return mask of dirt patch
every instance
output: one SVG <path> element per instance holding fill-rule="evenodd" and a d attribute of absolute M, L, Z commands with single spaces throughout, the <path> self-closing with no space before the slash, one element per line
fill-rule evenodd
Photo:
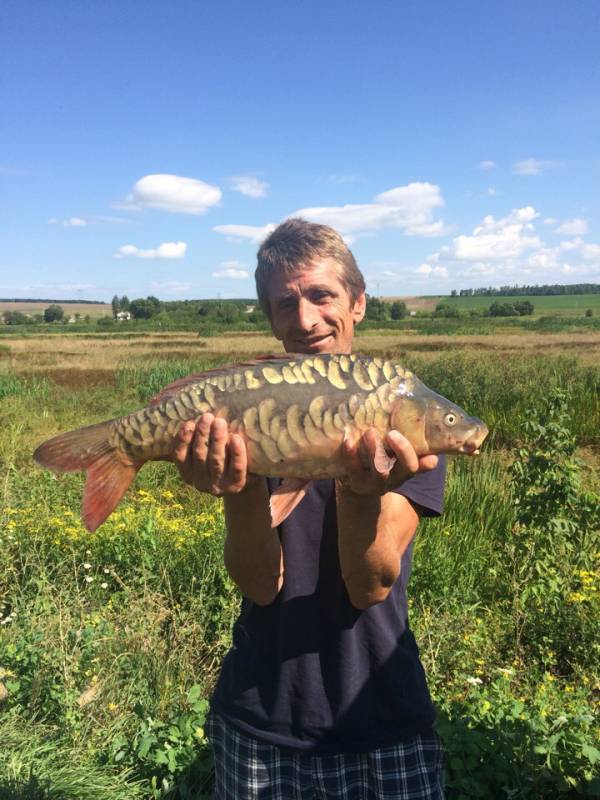
<path fill-rule="evenodd" d="M 388 303 L 392 303 L 397 301 L 404 302 L 409 312 L 412 311 L 431 312 L 435 310 L 442 298 L 438 297 L 417 297 L 396 296 L 392 297 L 384 297 L 383 300 Z"/>
<path fill-rule="evenodd" d="M 76 390 L 105 387 L 116 387 L 115 370 L 99 369 L 51 369 L 38 371 L 34 373 L 36 377 L 43 377 L 63 387 L 70 388 Z"/>

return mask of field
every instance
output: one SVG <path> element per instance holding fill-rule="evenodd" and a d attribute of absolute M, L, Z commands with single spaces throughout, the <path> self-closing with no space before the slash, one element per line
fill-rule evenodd
<path fill-rule="evenodd" d="M 461 310 L 477 309 L 481 311 L 488 308 L 493 301 L 513 303 L 526 300 L 532 303 L 535 309 L 534 315 L 583 316 L 586 310 L 590 309 L 596 314 L 600 313 L 600 294 L 582 294 L 580 295 L 529 296 L 510 296 L 488 297 L 483 296 L 450 298 L 446 297 L 437 298 L 437 302 L 449 303 L 456 306 Z"/>
<path fill-rule="evenodd" d="M 220 502 L 184 487 L 168 463 L 145 466 L 118 510 L 92 535 L 83 530 L 79 517 L 82 475 L 52 475 L 33 466 L 31 452 L 42 440 L 59 431 L 116 416 L 141 406 L 165 383 L 183 374 L 260 353 L 281 351 L 279 343 L 264 334 L 228 334 L 210 338 L 183 332 L 3 337 L 0 343 L 0 730 L 0 799 L 5 800 L 169 800 L 209 797 L 211 780 L 210 753 L 203 730 L 206 700 L 227 647 L 240 598 L 222 566 L 223 519 Z M 485 419 L 492 432 L 479 460 L 450 460 L 444 517 L 421 524 L 409 590 L 411 620 L 439 714 L 438 728 L 447 749 L 446 781 L 449 800 L 480 798 L 551 800 L 600 796 L 598 706 L 600 695 L 600 648 L 597 635 L 600 596 L 600 332 L 548 333 L 429 334 L 371 330 L 360 333 L 356 350 L 398 357 L 433 388 Z"/>
<path fill-rule="evenodd" d="M 528 300 L 534 305 L 534 316 L 549 314 L 563 316 L 583 316 L 588 308 L 596 314 L 600 313 L 600 294 L 581 294 L 579 295 L 529 296 L 522 295 L 508 296 L 484 296 L 462 297 L 436 296 L 411 297 L 397 296 L 383 298 L 388 302 L 399 300 L 405 302 L 409 311 L 426 312 L 434 311 L 438 303 L 446 303 L 454 305 L 465 312 L 472 309 L 482 311 L 489 308 L 492 302 L 509 303 Z"/>
<path fill-rule="evenodd" d="M 62 303 L 58 301 L 37 302 L 0 300 L 0 315 L 6 311 L 19 311 L 25 314 L 43 314 L 44 310 L 50 305 L 55 302 L 63 307 L 67 317 L 78 313 L 84 318 L 87 314 L 92 318 L 97 318 L 107 315 L 112 315 L 112 308 L 110 304 L 106 303 L 80 303 L 76 302 Z"/>

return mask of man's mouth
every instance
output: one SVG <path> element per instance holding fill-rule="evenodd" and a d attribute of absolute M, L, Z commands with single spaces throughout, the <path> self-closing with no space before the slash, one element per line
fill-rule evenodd
<path fill-rule="evenodd" d="M 323 335 L 300 340 L 299 341 L 302 345 L 304 347 L 310 350 L 318 350 L 329 341 L 333 334 L 325 334 Z"/>

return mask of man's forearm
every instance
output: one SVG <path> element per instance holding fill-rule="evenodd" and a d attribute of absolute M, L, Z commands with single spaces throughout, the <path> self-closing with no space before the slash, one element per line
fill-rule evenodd
<path fill-rule="evenodd" d="M 247 486 L 241 493 L 224 496 L 224 505 L 227 530 L 224 552 L 225 565 L 231 577 L 246 597 L 260 605 L 266 605 L 273 601 L 280 589 L 283 582 L 283 565 L 282 550 L 277 529 L 272 529 L 270 525 L 269 495 L 266 480 L 260 479 Z"/>
<path fill-rule="evenodd" d="M 405 497 L 392 492 L 382 495 L 359 495 L 337 485 L 338 543 L 341 572 L 351 601 L 355 607 L 364 609 L 385 599 L 399 574 L 401 558 L 415 532 L 420 517 Z"/>

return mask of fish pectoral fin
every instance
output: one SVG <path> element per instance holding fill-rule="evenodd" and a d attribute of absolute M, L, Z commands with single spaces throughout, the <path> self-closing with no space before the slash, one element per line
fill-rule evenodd
<path fill-rule="evenodd" d="M 382 440 L 378 436 L 377 440 L 373 463 L 375 468 L 379 474 L 386 474 L 391 471 L 396 462 L 396 458 L 388 454 L 385 448 Z"/>
<path fill-rule="evenodd" d="M 299 478 L 288 478 L 283 480 L 282 484 L 271 494 L 270 502 L 271 520 L 271 527 L 275 528 L 283 522 L 291 513 L 301 501 L 304 497 L 312 480 Z"/>

